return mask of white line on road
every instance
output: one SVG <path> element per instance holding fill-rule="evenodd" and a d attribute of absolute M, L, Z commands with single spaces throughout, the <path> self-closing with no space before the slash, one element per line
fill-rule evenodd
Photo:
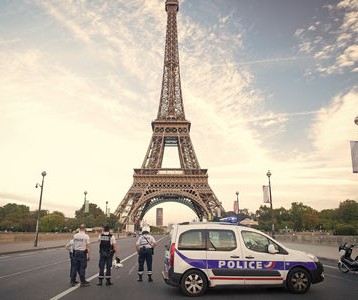
<path fill-rule="evenodd" d="M 0 275 L 0 279 L 1 279 L 14 276 L 17 275 L 26 273 L 41 269 L 46 268 L 50 266 L 56 265 L 62 263 L 66 261 L 68 261 L 68 259 L 65 259 L 51 264 L 45 265 L 38 267 L 30 269 L 25 270 L 20 272 L 13 273 L 1 276 Z"/>
<path fill-rule="evenodd" d="M 322 265 L 326 268 L 337 269 L 337 267 L 335 267 L 327 265 Z"/>

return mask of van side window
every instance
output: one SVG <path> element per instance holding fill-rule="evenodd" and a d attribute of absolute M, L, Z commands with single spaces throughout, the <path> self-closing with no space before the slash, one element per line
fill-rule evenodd
<path fill-rule="evenodd" d="M 184 232 L 180 235 L 178 243 L 178 249 L 181 250 L 205 250 L 206 248 L 205 230 L 190 230 L 185 232 Z"/>
<path fill-rule="evenodd" d="M 246 231 L 242 231 L 241 233 L 246 247 L 251 250 L 259 252 L 268 253 L 268 245 L 272 244 L 276 247 L 274 248 L 279 251 L 279 246 L 271 240 L 269 239 L 265 236 L 255 232 Z"/>
<path fill-rule="evenodd" d="M 231 251 L 237 248 L 237 245 L 235 235 L 233 231 L 229 230 L 208 230 L 208 237 L 209 241 L 208 246 L 208 250 L 213 251 Z"/>

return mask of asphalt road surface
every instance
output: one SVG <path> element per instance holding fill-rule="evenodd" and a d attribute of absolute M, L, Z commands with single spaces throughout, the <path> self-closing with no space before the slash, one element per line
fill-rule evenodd
<path fill-rule="evenodd" d="M 70 266 L 68 252 L 62 248 L 5 255 L 0 255 L 0 298 L 5 300 L 22 299 L 30 300 L 35 299 L 119 299 L 146 299 L 171 300 L 187 298 L 176 288 L 168 286 L 164 283 L 161 273 L 163 267 L 164 253 L 164 248 L 167 238 L 163 236 L 155 236 L 159 243 L 155 251 L 153 266 L 153 282 L 148 282 L 145 275 L 143 282 L 137 282 L 137 256 L 134 246 L 136 238 L 130 237 L 118 240 L 120 254 L 124 267 L 112 271 L 113 286 L 97 286 L 98 266 L 98 243 L 92 243 L 92 257 L 88 264 L 86 276 L 91 285 L 87 287 L 69 287 L 69 270 Z M 358 273 L 350 273 L 344 274 L 339 271 L 335 262 L 330 260 L 323 260 L 325 271 L 325 281 L 312 286 L 308 293 L 301 295 L 293 295 L 281 288 L 217 288 L 209 289 L 201 299 L 229 299 L 236 298 L 253 300 L 257 299 L 274 300 L 291 298 L 303 300 L 336 299 L 356 299 L 358 295 Z"/>

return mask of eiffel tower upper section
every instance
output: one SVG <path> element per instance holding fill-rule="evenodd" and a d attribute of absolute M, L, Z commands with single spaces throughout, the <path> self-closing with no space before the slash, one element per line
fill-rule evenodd
<path fill-rule="evenodd" d="M 141 168 L 161 168 L 163 157 L 163 145 L 168 146 L 178 146 L 179 150 L 179 154 L 180 168 L 185 169 L 200 169 L 198 161 L 189 136 L 191 123 L 185 119 L 184 109 L 182 96 L 180 74 L 177 26 L 177 12 L 179 8 L 178 0 L 167 0 L 165 5 L 167 13 L 167 19 L 166 38 L 164 60 L 163 75 L 160 101 L 156 120 L 152 122 L 153 135 L 152 140 L 145 159 Z"/>
<path fill-rule="evenodd" d="M 167 21 L 163 76 L 159 107 L 157 117 L 152 123 L 152 137 L 143 162 L 140 169 L 134 169 L 133 184 L 115 211 L 122 224 L 138 223 L 151 208 L 163 202 L 179 202 L 193 210 L 200 220 L 207 219 L 222 215 L 225 211 L 208 184 L 208 178 L 207 169 L 201 169 L 190 138 L 190 131 L 191 123 L 185 119 L 181 88 L 177 28 L 177 14 L 179 7 L 178 0 L 166 0 L 165 7 L 167 14 Z M 173 168 L 162 168 L 165 147 L 176 147 L 178 151 L 179 162 L 180 166 Z"/>
<path fill-rule="evenodd" d="M 158 121 L 185 120 L 185 116 L 182 97 L 180 76 L 179 59 L 177 32 L 177 25 L 176 16 L 178 9 L 178 1 L 176 0 L 166 1 L 167 21 L 166 39 L 164 59 L 163 76 L 161 95 L 157 118 Z"/>

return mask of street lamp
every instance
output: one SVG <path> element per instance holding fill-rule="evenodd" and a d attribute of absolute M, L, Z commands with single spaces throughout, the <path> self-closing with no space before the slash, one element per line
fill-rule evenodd
<path fill-rule="evenodd" d="M 108 216 L 108 201 L 106 201 L 106 214 L 105 212 L 107 218 Z"/>
<path fill-rule="evenodd" d="M 48 174 L 44 171 L 41 173 L 42 177 L 42 181 L 41 185 L 37 183 L 35 187 L 38 188 L 40 186 L 41 189 L 40 194 L 39 207 L 37 215 L 36 230 L 36 234 L 35 238 L 34 247 L 37 247 L 38 241 L 38 240 L 39 222 L 41 209 L 42 199 L 44 183 L 44 177 Z"/>
<path fill-rule="evenodd" d="M 269 191 L 270 203 L 271 215 L 272 231 L 272 235 L 273 239 L 275 237 L 274 234 L 275 230 L 274 225 L 274 217 L 273 213 L 272 198 L 271 185 L 270 178 L 272 174 L 271 173 L 269 169 L 267 173 L 268 174 L 266 174 L 268 178 L 269 184 Z"/>
<path fill-rule="evenodd" d="M 237 201 L 237 210 L 238 224 L 239 222 L 239 193 L 240 192 L 236 191 Z"/>

